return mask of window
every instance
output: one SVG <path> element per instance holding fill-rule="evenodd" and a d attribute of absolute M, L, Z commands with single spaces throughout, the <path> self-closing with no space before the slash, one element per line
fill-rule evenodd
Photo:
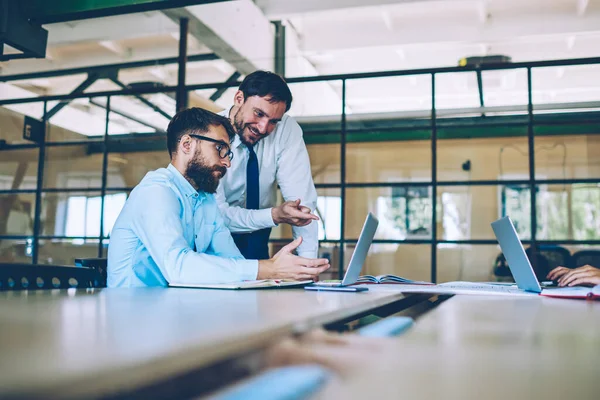
<path fill-rule="evenodd" d="M 571 205 L 572 209 L 573 231 L 573 239 L 578 240 L 600 240 L 600 188 L 599 184 L 587 184 L 585 185 L 572 185 L 572 200 Z"/>
<path fill-rule="evenodd" d="M 461 193 L 445 192 L 441 194 L 442 215 L 443 235 L 443 240 L 465 240 L 470 237 L 471 217 L 470 193 Z"/>
<path fill-rule="evenodd" d="M 341 237 L 341 198 L 337 196 L 318 196 L 317 201 L 317 208 L 316 212 L 319 217 L 318 226 L 318 236 L 319 240 L 338 239 Z"/>
<path fill-rule="evenodd" d="M 68 198 L 67 205 L 67 211 L 65 231 L 65 236 L 76 237 L 98 237 L 100 234 L 100 222 L 101 200 L 100 196 L 93 197 L 77 196 L 73 196 Z M 104 234 L 108 236 L 119 214 L 125 203 L 127 196 L 124 192 L 105 196 L 104 215 Z"/>
<path fill-rule="evenodd" d="M 391 198 L 387 197 L 380 197 L 378 200 L 378 210 L 381 210 L 378 216 L 384 227 L 388 226 L 395 231 L 401 240 L 406 239 L 431 239 L 432 213 L 431 188 L 427 187 L 393 187 Z"/>
<path fill-rule="evenodd" d="M 600 240 L 600 186 L 596 184 L 574 184 L 572 185 L 538 185 L 536 195 L 537 231 L 536 238 L 540 240 Z M 502 188 L 501 196 L 502 202 L 502 212 L 500 216 L 510 216 L 520 237 L 528 240 L 531 236 L 530 205 L 530 191 L 528 186 L 507 186 Z"/>

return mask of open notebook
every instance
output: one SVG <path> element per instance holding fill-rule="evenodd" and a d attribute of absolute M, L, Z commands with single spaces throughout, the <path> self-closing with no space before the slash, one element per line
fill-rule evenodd
<path fill-rule="evenodd" d="M 597 285 L 591 288 L 589 287 L 564 287 L 560 288 L 546 289 L 542 290 L 541 295 L 543 296 L 559 298 L 579 299 L 600 300 L 600 285 Z"/>
<path fill-rule="evenodd" d="M 358 278 L 356 283 L 361 284 L 414 284 L 433 285 L 429 282 L 419 281 L 415 281 L 405 278 L 390 274 L 385 275 L 377 275 L 379 276 L 367 275 L 361 276 Z"/>
<path fill-rule="evenodd" d="M 269 279 L 265 280 L 257 280 L 234 282 L 215 284 L 189 284 L 169 283 L 170 287 L 192 288 L 209 289 L 225 289 L 232 290 L 255 289 L 284 288 L 303 287 L 314 282 L 312 280 L 300 281 L 285 279 Z"/>

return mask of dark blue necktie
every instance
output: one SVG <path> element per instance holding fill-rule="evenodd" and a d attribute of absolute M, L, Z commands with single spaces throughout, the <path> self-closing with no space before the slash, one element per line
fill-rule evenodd
<path fill-rule="evenodd" d="M 252 146 L 248 146 L 249 156 L 247 165 L 246 188 L 247 195 L 246 200 L 246 209 L 259 209 L 259 167 L 257 157 L 255 152 Z"/>
<path fill-rule="evenodd" d="M 232 234 L 233 238 L 237 246 L 244 257 L 248 259 L 268 259 L 269 255 L 268 242 L 271 230 L 271 228 L 259 230 L 248 234 Z M 256 153 L 252 147 L 248 145 L 249 155 L 246 171 L 246 209 L 250 209 L 259 210 L 259 167 Z"/>

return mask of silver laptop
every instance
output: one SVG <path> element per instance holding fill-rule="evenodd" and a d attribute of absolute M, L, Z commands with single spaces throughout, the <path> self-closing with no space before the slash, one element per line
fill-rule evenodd
<path fill-rule="evenodd" d="M 542 290 L 525 251 L 522 245 L 512 222 L 508 216 L 507 216 L 496 221 L 491 224 L 492 228 L 501 248 L 501 250 L 506 259 L 511 272 L 519 289 L 526 291 L 538 293 Z"/>
<path fill-rule="evenodd" d="M 342 281 L 336 280 L 326 280 L 314 283 L 315 286 L 341 287 L 355 284 L 360 274 L 363 265 L 365 261 L 379 223 L 378 219 L 371 213 L 369 213 L 366 219 L 353 254 L 350 261 L 344 277 Z"/>

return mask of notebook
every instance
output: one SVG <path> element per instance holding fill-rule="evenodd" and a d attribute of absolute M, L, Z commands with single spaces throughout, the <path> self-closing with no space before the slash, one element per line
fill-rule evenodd
<path fill-rule="evenodd" d="M 548 289 L 542 290 L 541 295 L 544 296 L 557 298 L 578 299 L 600 300 L 600 285 L 597 285 L 591 288 L 589 287 L 565 287 L 552 289 Z"/>
<path fill-rule="evenodd" d="M 365 284 L 411 284 L 434 285 L 430 282 L 418 281 L 414 281 L 409 279 L 394 275 L 390 274 L 380 275 L 376 276 L 370 275 L 359 276 L 356 283 Z"/>
<path fill-rule="evenodd" d="M 233 282 L 216 284 L 190 284 L 186 283 L 182 284 L 178 283 L 169 283 L 170 287 L 190 288 L 211 289 L 243 290 L 246 289 L 258 289 L 281 288 L 294 288 L 303 287 L 314 282 L 311 280 L 299 281 L 288 279 L 268 279 L 264 280 L 257 280 Z"/>

